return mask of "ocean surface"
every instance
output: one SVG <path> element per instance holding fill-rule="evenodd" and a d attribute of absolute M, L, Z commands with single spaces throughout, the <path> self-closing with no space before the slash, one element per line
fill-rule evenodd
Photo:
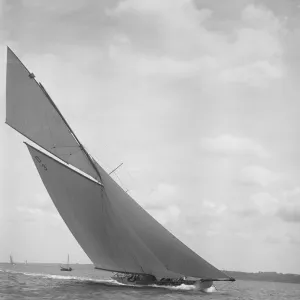
<path fill-rule="evenodd" d="M 92 265 L 71 265 L 75 269 L 71 272 L 61 272 L 58 264 L 17 264 L 13 266 L 9 264 L 0 264 L 0 300 L 35 299 L 58 299 L 63 300 L 68 299 L 77 300 L 81 299 L 118 300 L 143 299 L 147 300 L 154 299 L 156 300 L 167 299 L 177 300 L 182 299 L 192 300 L 197 299 L 221 299 L 256 300 L 287 299 L 291 300 L 295 299 L 300 300 L 300 285 L 296 284 L 250 281 L 244 281 L 238 280 L 233 283 L 220 282 L 215 284 L 216 289 L 211 289 L 206 292 L 201 292 L 190 286 L 182 285 L 178 287 L 134 287 L 121 285 L 110 279 L 111 273 L 95 270 Z"/>

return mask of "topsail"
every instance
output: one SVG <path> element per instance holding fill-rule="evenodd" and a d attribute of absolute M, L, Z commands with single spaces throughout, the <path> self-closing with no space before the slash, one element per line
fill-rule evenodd
<path fill-rule="evenodd" d="M 47 153 L 27 144 L 28 148 L 42 180 L 50 196 L 61 216 L 78 242 L 97 268 L 110 271 L 146 274 L 151 274 L 157 277 L 176 278 L 180 276 L 188 276 L 205 279 L 230 279 L 227 275 L 210 264 L 186 246 L 159 223 L 130 197 L 84 149 L 41 84 L 37 83 L 31 74 L 10 49 L 8 49 L 7 78 L 7 111 L 6 122 L 11 126 L 47 151 L 55 155 L 57 159 L 50 157 Z M 97 180 L 92 180 L 63 164 L 60 160 L 70 164 Z"/>
<path fill-rule="evenodd" d="M 7 50 L 7 65 L 6 88 L 6 123 L 19 132 L 37 144 L 66 162 L 76 167 L 96 179 L 99 179 L 99 176 L 91 164 L 79 141 L 76 138 L 63 117 L 60 113 L 43 86 L 34 79 L 34 75 L 27 70 L 27 69 L 12 51 L 9 47 Z"/>

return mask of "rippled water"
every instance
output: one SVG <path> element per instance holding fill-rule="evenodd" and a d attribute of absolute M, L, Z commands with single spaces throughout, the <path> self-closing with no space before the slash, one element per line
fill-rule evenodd
<path fill-rule="evenodd" d="M 50 264 L 34 264 L 9 266 L 9 264 L 0 264 L 0 300 L 29 299 L 70 299 L 74 300 L 79 299 L 97 299 L 101 300 L 112 299 L 114 300 L 123 299 L 127 300 L 132 299 L 170 299 L 174 300 L 181 299 L 229 299 L 250 300 L 259 299 L 267 300 L 276 299 L 300 299 L 300 285 L 294 284 L 265 282 L 243 281 L 237 281 L 233 283 L 216 283 L 216 290 L 205 293 L 201 292 L 190 286 L 183 285 L 179 287 L 132 287 L 121 285 L 110 279 L 110 273 L 96 270 L 90 265 L 74 265 L 74 270 L 71 272 L 61 272 L 58 265 Z"/>

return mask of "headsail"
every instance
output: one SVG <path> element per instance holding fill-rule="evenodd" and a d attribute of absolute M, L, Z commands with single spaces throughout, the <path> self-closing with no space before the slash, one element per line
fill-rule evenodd
<path fill-rule="evenodd" d="M 31 155 L 48 192 L 60 214 L 74 236 L 95 265 L 100 268 L 113 271 L 154 274 L 154 275 L 164 277 L 177 277 L 178 275 L 167 270 L 166 268 L 148 248 L 136 234 L 123 220 L 115 210 L 104 189 L 93 181 L 85 177 L 36 149 L 31 146 L 27 145 Z"/>
<path fill-rule="evenodd" d="M 14 263 L 12 255 L 10 255 L 10 264 L 14 265 L 16 263 Z"/>
<path fill-rule="evenodd" d="M 28 145 L 29 150 L 46 188 L 54 203 L 71 232 L 96 266 L 102 269 L 125 272 L 152 274 L 159 277 L 177 277 L 182 275 L 203 278 L 226 278 L 229 277 L 208 263 L 192 251 L 177 239 L 145 211 L 109 177 L 105 171 L 98 165 L 99 170 L 104 184 L 104 188 L 34 148 Z"/>
<path fill-rule="evenodd" d="M 228 276 L 210 264 L 185 245 L 158 222 L 148 213 L 115 182 L 96 161 L 95 162 L 101 176 L 104 188 L 115 212 L 122 217 L 126 225 L 132 229 L 148 248 L 167 268 L 173 272 L 199 278 L 228 278 Z"/>
<path fill-rule="evenodd" d="M 66 162 L 76 167 L 99 181 L 99 175 L 89 160 L 89 158 L 69 127 L 65 120 L 41 84 L 36 81 L 33 76 L 11 50 L 7 47 L 7 66 L 6 89 L 6 123 L 19 132 L 37 144 Z"/>

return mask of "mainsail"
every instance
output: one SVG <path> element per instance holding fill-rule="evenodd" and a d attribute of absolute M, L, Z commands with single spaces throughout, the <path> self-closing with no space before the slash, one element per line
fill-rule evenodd
<path fill-rule="evenodd" d="M 13 258 L 11 254 L 10 257 L 10 264 L 13 265 L 15 264 L 13 260 Z"/>
<path fill-rule="evenodd" d="M 101 182 L 101 185 L 34 147 L 27 144 L 28 148 L 44 184 L 57 209 L 72 233 L 78 242 L 97 268 L 111 271 L 146 274 L 152 274 L 158 277 L 176 278 L 182 275 L 206 279 L 228 279 L 228 276 L 210 264 L 186 246 L 159 223 L 125 192 L 84 149 L 41 84 L 37 83 L 12 51 L 8 49 L 7 80 L 7 123 L 28 138 L 63 161 L 71 164 Z"/>

